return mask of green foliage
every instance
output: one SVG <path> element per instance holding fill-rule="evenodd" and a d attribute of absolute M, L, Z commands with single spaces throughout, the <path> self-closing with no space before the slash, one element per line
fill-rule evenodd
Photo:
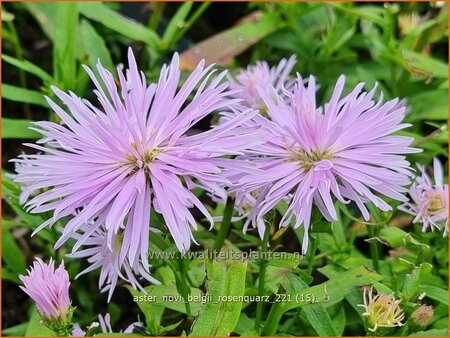
<path fill-rule="evenodd" d="M 102 64 L 106 69 L 113 70 L 115 68 L 110 54 L 103 38 L 99 35 L 91 24 L 86 20 L 82 20 L 80 25 L 81 35 L 81 39 L 83 46 L 83 50 L 87 56 L 89 65 L 92 69 L 96 69 L 96 65 L 99 60 Z"/>
<path fill-rule="evenodd" d="M 55 27 L 63 27 L 66 29 L 56 29 L 53 36 L 53 65 L 54 73 L 57 84 L 65 89 L 74 88 L 76 77 L 76 51 L 78 31 L 78 4 L 75 2 L 69 2 L 67 3 L 57 3 L 53 14 L 55 23 Z"/>
<path fill-rule="evenodd" d="M 54 80 L 53 79 L 52 76 L 36 65 L 26 60 L 20 60 L 16 58 L 3 54 L 2 56 L 2 60 L 20 69 L 30 73 L 38 77 L 45 82 L 50 83 Z"/>
<path fill-rule="evenodd" d="M 14 119 L 8 118 L 2 118 L 2 138 L 34 139 L 39 139 L 42 135 L 35 131 L 30 129 L 31 125 L 29 120 Z"/>
<path fill-rule="evenodd" d="M 300 289 L 295 282 L 295 278 L 287 276 L 288 281 L 284 286 L 286 289 L 286 294 L 291 296 L 286 301 L 278 303 L 273 307 L 269 313 L 266 323 L 261 332 L 265 335 L 272 335 L 276 333 L 278 323 L 285 312 L 310 304 L 317 303 L 338 302 L 343 298 L 350 293 L 353 287 L 369 284 L 374 281 L 381 280 L 381 276 L 360 266 L 332 277 L 329 282 L 325 282 L 321 284 L 307 288 Z"/>
<path fill-rule="evenodd" d="M 27 268 L 24 254 L 21 250 L 11 232 L 6 228 L 2 228 L 2 243 L 3 253 L 2 258 L 5 262 L 10 271 L 16 275 L 24 274 Z"/>
<path fill-rule="evenodd" d="M 33 337 L 40 336 L 46 337 L 51 336 L 56 336 L 56 334 L 51 330 L 45 326 L 43 325 L 42 320 L 37 311 L 34 307 L 31 312 L 31 317 L 28 323 L 27 330 L 26 328 L 25 336 L 35 336 Z"/>
<path fill-rule="evenodd" d="M 235 328 L 239 319 L 242 306 L 242 301 L 237 300 L 244 295 L 245 287 L 245 281 L 247 262 L 231 261 L 220 261 L 212 260 L 207 263 L 207 281 L 206 285 L 208 293 L 212 299 L 204 307 L 195 321 L 190 336 L 228 336 Z M 225 297 L 231 300 L 225 300 L 221 297 Z M 236 300 L 233 300 L 235 296 Z"/>
<path fill-rule="evenodd" d="M 47 102 L 42 94 L 36 91 L 30 90 L 15 86 L 7 84 L 2 84 L 2 98 L 8 100 L 19 102 L 28 103 L 46 107 L 48 106 Z"/>
<path fill-rule="evenodd" d="M 80 12 L 88 18 L 98 22 L 112 30 L 131 39 L 141 41 L 147 44 L 151 47 L 155 47 L 159 46 L 160 40 L 157 34 L 152 30 L 136 22 L 134 22 L 124 17 L 106 5 L 100 2 L 84 2 L 79 4 Z"/>

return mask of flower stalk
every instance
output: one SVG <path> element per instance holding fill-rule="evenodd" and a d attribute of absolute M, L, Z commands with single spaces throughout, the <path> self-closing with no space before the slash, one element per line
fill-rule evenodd
<path fill-rule="evenodd" d="M 218 252 L 220 251 L 227 236 L 229 232 L 231 223 L 231 219 L 233 214 L 235 203 L 235 199 L 228 196 L 226 202 L 222 221 L 217 235 L 215 241 L 214 246 L 214 250 Z"/>
<path fill-rule="evenodd" d="M 267 261 L 265 258 L 266 256 L 266 252 L 268 251 L 268 247 L 270 235 L 271 226 L 266 227 L 262 241 L 261 248 L 263 255 L 264 259 L 260 259 L 260 269 L 258 283 L 258 296 L 264 296 L 265 277 Z M 261 301 L 257 303 L 255 322 L 254 328 L 259 331 L 260 326 L 262 317 L 263 303 Z M 274 217 L 272 224 L 276 224 L 279 220 L 276 213 Z"/>
<path fill-rule="evenodd" d="M 379 272 L 379 246 L 378 248 L 379 243 L 378 242 L 375 238 L 378 234 L 378 227 L 373 225 L 366 225 L 367 230 L 369 235 L 371 239 L 369 243 L 373 268 L 376 272 Z"/>

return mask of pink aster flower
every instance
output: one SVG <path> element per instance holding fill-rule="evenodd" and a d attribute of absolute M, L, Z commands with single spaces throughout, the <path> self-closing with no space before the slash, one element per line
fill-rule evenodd
<path fill-rule="evenodd" d="M 68 272 L 65 269 L 63 261 L 57 269 L 52 258 L 47 265 L 40 258 L 36 258 L 30 270 L 27 270 L 28 274 L 27 276 L 20 275 L 19 277 L 24 285 L 19 287 L 32 298 L 36 304 L 39 313 L 44 322 L 59 321 L 59 320 L 66 321 L 71 319 L 71 302 L 69 296 L 69 290 L 70 284 Z"/>
<path fill-rule="evenodd" d="M 113 331 L 111 325 L 111 320 L 110 315 L 111 314 L 107 313 L 103 317 L 100 313 L 98 316 L 99 319 L 100 327 L 103 333 L 113 333 Z M 124 330 L 119 332 L 122 333 L 131 333 L 137 328 L 142 328 L 143 324 L 140 322 L 135 322 L 131 324 Z"/>
<path fill-rule="evenodd" d="M 145 292 L 138 279 L 139 277 L 155 284 L 159 284 L 159 281 L 154 278 L 148 273 L 139 256 L 135 256 L 135 261 L 131 263 L 125 259 L 126 253 L 122 245 L 124 234 L 120 234 L 115 237 L 115 242 L 112 249 L 107 245 L 105 228 L 103 224 L 100 228 L 91 227 L 87 227 L 83 234 L 76 234 L 72 237 L 77 240 L 75 247 L 76 250 L 80 242 L 88 248 L 66 255 L 71 258 L 86 258 L 91 265 L 86 269 L 78 274 L 75 278 L 99 268 L 100 270 L 99 287 L 103 293 L 108 291 L 108 303 L 111 298 L 119 279 L 119 278 L 127 282 L 136 289 Z M 96 229 L 93 233 L 89 229 Z"/>
<path fill-rule="evenodd" d="M 72 93 L 65 93 L 53 87 L 55 94 L 64 104 L 69 113 L 47 97 L 48 103 L 61 120 L 61 124 L 45 121 L 36 123 L 38 131 L 45 136 L 38 144 L 27 144 L 42 153 L 20 157 L 14 161 L 25 164 L 18 167 L 16 181 L 24 185 L 23 196 L 29 196 L 31 192 L 41 192 L 26 203 L 27 209 L 33 213 L 52 211 L 54 216 L 41 225 L 35 232 L 67 216 L 71 217 L 55 247 L 60 247 L 65 241 L 87 226 L 92 233 L 104 223 L 108 248 L 112 251 L 117 236 L 123 236 L 121 249 L 132 267 L 138 255 L 144 267 L 148 272 L 148 256 L 150 212 L 152 207 L 162 215 L 178 249 L 183 253 L 188 250 L 193 239 L 192 230 L 197 228 L 197 224 L 190 210 L 195 207 L 213 224 L 210 214 L 190 189 L 198 185 L 220 196 L 225 196 L 223 185 L 229 181 L 221 175 L 222 168 L 234 162 L 221 156 L 242 154 L 242 150 L 259 141 L 256 131 L 247 132 L 239 129 L 239 125 L 256 114 L 249 109 L 241 112 L 227 122 L 208 131 L 192 135 L 185 134 L 195 124 L 213 111 L 233 111 L 238 100 L 228 98 L 234 94 L 228 90 L 228 82 L 221 83 L 226 72 L 212 78 L 211 66 L 204 69 L 204 62 L 200 63 L 178 90 L 180 74 L 178 54 L 174 55 L 170 66 L 163 65 L 158 83 L 148 85 L 143 73 L 138 71 L 131 49 L 128 56 L 129 68 L 125 74 L 118 68 L 119 89 L 112 74 L 98 64 L 99 79 L 86 67 L 87 71 L 96 87 L 95 93 L 100 104 L 99 108 Z"/>
<path fill-rule="evenodd" d="M 111 326 L 111 321 L 110 314 L 108 313 L 103 316 L 100 313 L 98 316 L 99 322 L 94 322 L 89 326 L 88 330 L 95 327 L 100 327 L 101 333 L 114 333 Z M 134 332 L 136 328 L 143 328 L 143 324 L 140 322 L 134 322 L 128 326 L 125 330 L 118 332 L 121 333 L 129 334 Z M 85 336 L 86 332 L 82 329 L 78 323 L 75 323 L 71 332 L 71 336 Z"/>
<path fill-rule="evenodd" d="M 248 66 L 246 70 L 242 70 L 234 77 L 227 75 L 230 82 L 229 88 L 235 91 L 234 97 L 242 100 L 241 104 L 245 106 L 258 110 L 261 115 L 268 117 L 267 107 L 264 102 L 261 95 L 257 90 L 264 90 L 269 92 L 273 87 L 277 93 L 281 95 L 291 87 L 293 83 L 291 79 L 290 74 L 296 62 L 296 56 L 292 55 L 289 59 L 282 59 L 277 66 L 271 67 L 264 61 L 259 61 L 254 65 Z M 235 198 L 235 209 L 239 215 L 238 217 L 233 217 L 231 221 L 233 222 L 247 218 L 242 231 L 246 232 L 250 223 L 248 217 L 254 206 L 258 192 L 242 193 L 238 190 L 231 198 Z M 223 175 L 228 178 L 231 182 L 237 182 L 236 177 L 240 177 L 244 172 L 238 168 L 229 165 L 225 170 Z M 229 113 L 223 115 L 219 121 L 219 125 L 226 121 L 235 117 L 234 113 Z M 246 126 L 250 128 L 259 128 L 259 125 L 252 119 L 247 122 Z M 220 198 L 212 194 L 211 197 L 215 202 L 225 203 L 226 199 Z M 220 221 L 223 217 L 215 217 L 214 220 Z M 263 231 L 263 227 L 258 227 L 259 232 Z"/>
<path fill-rule="evenodd" d="M 255 147 L 245 155 L 245 160 L 253 162 L 255 167 L 265 172 L 257 175 L 242 174 L 238 179 L 238 185 L 232 189 L 243 194 L 261 189 L 251 216 L 253 224 L 263 226 L 263 217 L 285 197 L 292 194 L 287 211 L 281 220 L 280 226 L 287 226 L 295 216 L 294 227 L 304 226 L 303 253 L 307 250 L 312 206 L 316 205 L 328 221 L 338 220 L 332 196 L 342 203 L 355 202 L 366 221 L 371 217 L 364 203 L 371 202 L 382 210 L 387 211 L 393 208 L 379 196 L 383 195 L 401 201 L 408 200 L 401 194 L 407 191 L 403 186 L 408 184 L 412 175 L 410 165 L 403 155 L 419 151 L 409 147 L 413 138 L 391 134 L 409 126 L 402 123 L 405 112 L 405 108 L 402 102 L 396 99 L 383 103 L 382 96 L 377 103 L 373 99 L 375 88 L 368 93 L 362 92 L 363 84 L 359 84 L 346 96 L 341 98 L 345 80 L 344 75 L 339 78 L 331 98 L 323 107 L 317 107 L 315 98 L 316 88 L 314 78 L 310 77 L 307 86 L 299 76 L 293 91 L 287 101 L 283 99 L 274 91 L 268 96 L 264 90 L 259 90 L 268 108 L 269 120 L 259 115 L 254 118 L 261 126 L 261 133 L 266 143 Z"/>
<path fill-rule="evenodd" d="M 282 59 L 277 66 L 271 67 L 264 61 L 259 61 L 254 65 L 248 66 L 246 70 L 243 70 L 238 73 L 235 78 L 228 76 L 230 83 L 230 88 L 238 91 L 234 96 L 244 99 L 244 104 L 251 108 L 265 111 L 266 107 L 258 88 L 262 88 L 265 90 L 269 90 L 269 88 L 274 88 L 278 94 L 281 94 L 284 87 L 287 86 L 290 79 L 290 74 L 296 62 L 296 56 L 292 55 L 289 59 Z"/>
<path fill-rule="evenodd" d="M 419 222 L 423 224 L 422 231 L 439 229 L 440 230 L 444 229 L 444 236 L 448 231 L 448 184 L 444 184 L 444 178 L 442 165 L 438 159 L 434 158 L 433 164 L 434 170 L 434 183 L 426 171 L 424 166 L 420 165 L 418 166 L 421 173 L 414 181 L 409 190 L 411 201 L 406 202 L 399 207 L 400 210 L 415 216 L 413 223 Z"/>

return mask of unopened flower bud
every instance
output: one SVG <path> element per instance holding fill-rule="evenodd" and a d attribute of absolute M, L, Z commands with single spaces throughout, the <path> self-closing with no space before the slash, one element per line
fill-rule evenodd
<path fill-rule="evenodd" d="M 19 287 L 33 299 L 36 304 L 38 313 L 42 319 L 44 325 L 56 332 L 59 335 L 66 335 L 71 325 L 73 310 L 69 296 L 69 289 L 70 283 L 68 274 L 64 267 L 63 261 L 56 270 L 52 258 L 47 266 L 40 258 L 37 258 L 30 270 L 28 270 L 28 276 L 21 275 L 20 278 L 24 285 Z"/>
<path fill-rule="evenodd" d="M 432 306 L 428 305 L 422 305 L 414 311 L 411 315 L 410 319 L 412 323 L 420 327 L 420 328 L 424 328 L 428 326 L 430 323 L 434 314 L 434 310 Z"/>

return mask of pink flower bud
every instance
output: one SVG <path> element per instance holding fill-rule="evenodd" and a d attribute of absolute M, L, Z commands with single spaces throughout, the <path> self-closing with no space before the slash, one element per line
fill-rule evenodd
<path fill-rule="evenodd" d="M 434 314 L 434 310 L 432 306 L 428 305 L 422 305 L 414 311 L 411 315 L 411 319 L 413 323 L 423 328 L 427 327 L 430 323 Z"/>
<path fill-rule="evenodd" d="M 71 302 L 69 296 L 69 289 L 70 283 L 68 274 L 64 267 L 63 261 L 56 270 L 52 258 L 47 266 L 40 258 L 37 258 L 28 272 L 28 276 L 21 275 L 20 278 L 24 285 L 19 287 L 25 292 L 35 301 L 38 311 L 44 322 L 51 320 L 61 319 L 66 320 L 71 314 Z"/>

